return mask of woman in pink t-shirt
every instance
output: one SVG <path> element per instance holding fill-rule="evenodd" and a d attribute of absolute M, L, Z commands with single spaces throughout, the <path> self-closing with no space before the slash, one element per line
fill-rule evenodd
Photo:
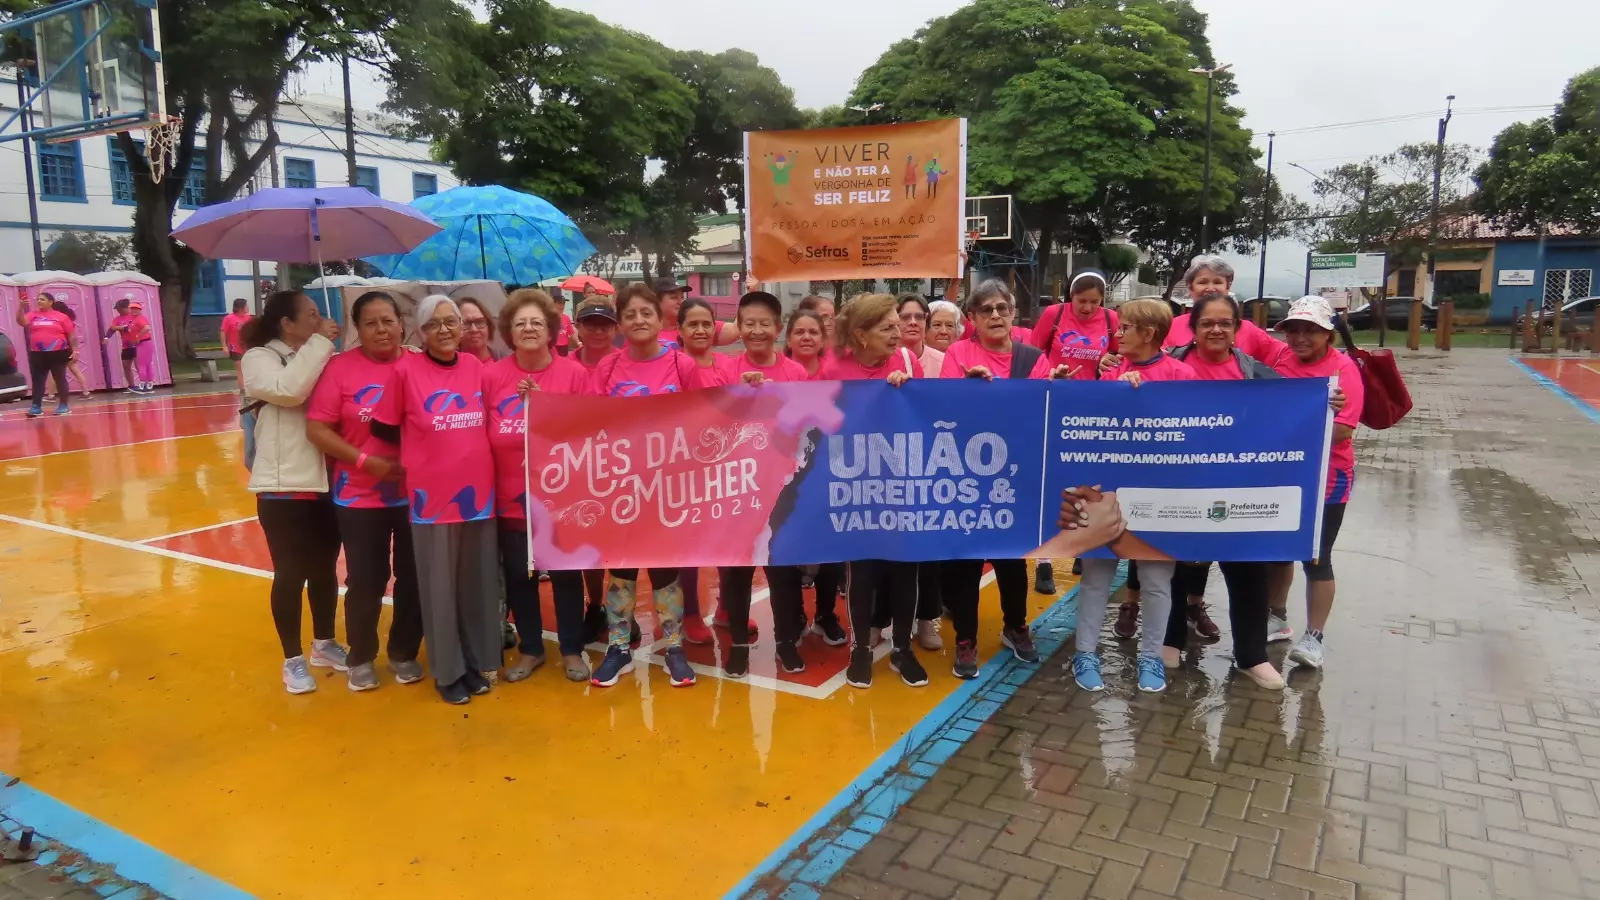
<path fill-rule="evenodd" d="M 790 316 L 785 331 L 784 354 L 802 367 L 810 380 L 820 379 L 825 359 L 824 350 L 826 346 L 825 323 L 816 311 L 797 308 Z"/>
<path fill-rule="evenodd" d="M 54 296 L 46 292 L 40 294 L 31 310 L 20 301 L 15 321 L 24 328 L 32 386 L 32 404 L 26 415 L 35 418 L 41 416 L 47 377 L 54 377 L 58 395 L 57 415 L 68 415 L 70 388 L 67 377 L 67 367 L 72 355 L 76 334 L 76 326 L 70 318 L 56 309 Z"/>
<path fill-rule="evenodd" d="M 691 357 L 659 340 L 662 326 L 661 305 L 654 292 L 642 284 L 633 284 L 622 290 L 617 307 L 626 344 L 620 351 L 608 357 L 593 371 L 588 392 L 607 397 L 640 397 L 695 389 L 717 381 L 707 378 Z M 608 626 L 608 648 L 590 683 L 605 688 L 616 684 L 621 676 L 632 671 L 633 659 L 629 644 L 638 584 L 638 569 L 613 569 L 605 598 Z M 684 592 L 678 568 L 654 568 L 649 570 L 657 621 L 666 644 L 665 665 L 671 686 L 690 686 L 696 680 L 683 649 Z"/>
<path fill-rule="evenodd" d="M 332 500 L 345 555 L 347 571 L 345 613 L 348 647 L 348 687 L 353 691 L 373 690 L 380 685 L 376 669 L 379 619 L 390 578 L 394 577 L 393 614 L 387 645 L 388 662 L 399 684 L 420 682 L 424 674 L 417 658 L 423 638 L 422 616 L 403 471 L 395 457 L 363 453 L 371 437 L 369 422 L 403 353 L 404 325 L 397 302 L 386 292 L 370 291 L 357 298 L 349 316 L 356 326 L 359 345 L 334 357 L 323 371 L 308 401 L 306 438 L 333 462 Z"/>
<path fill-rule="evenodd" d="M 463 296 L 458 302 L 462 320 L 462 333 L 459 350 L 478 359 L 480 363 L 487 365 L 495 361 L 496 356 L 493 344 L 495 337 L 495 324 L 488 307 L 476 298 Z"/>
<path fill-rule="evenodd" d="M 1275 327 L 1287 336 L 1287 347 L 1274 366 L 1284 377 L 1333 377 L 1344 397 L 1343 407 L 1335 413 L 1321 532 L 1321 543 L 1317 559 L 1302 564 L 1307 582 L 1307 626 L 1300 642 L 1290 651 L 1289 658 L 1308 667 L 1321 668 L 1324 660 L 1324 630 L 1335 599 L 1335 579 L 1330 557 L 1353 489 L 1355 466 L 1353 439 L 1364 406 L 1364 389 L 1359 368 L 1349 356 L 1333 347 L 1333 309 L 1324 298 L 1309 295 L 1293 303 L 1286 318 Z M 1288 640 L 1292 635 L 1287 624 L 1287 599 L 1294 572 L 1288 563 L 1273 566 L 1270 602 L 1273 618 L 1269 625 L 1269 640 Z"/>
<path fill-rule="evenodd" d="M 503 618 L 498 597 L 498 553 L 494 515 L 494 467 L 482 394 L 482 363 L 460 349 L 463 330 L 461 310 L 448 296 L 430 295 L 416 309 L 424 352 L 402 355 L 372 415 L 368 452 L 394 455 L 396 447 L 405 470 L 426 646 L 436 688 L 446 703 L 463 704 L 492 687 L 484 673 L 501 667 Z"/>
<path fill-rule="evenodd" d="M 927 300 L 919 294 L 904 294 L 897 299 L 897 312 L 901 322 L 902 342 L 907 349 L 918 358 L 926 377 L 939 378 L 945 352 L 931 346 L 925 340 L 930 309 Z"/>
<path fill-rule="evenodd" d="M 678 306 L 678 341 L 682 350 L 702 371 L 700 375 L 706 387 L 730 384 L 736 380 L 732 357 L 716 352 L 720 323 L 716 321 L 712 308 L 707 302 L 698 298 L 689 298 Z"/>
<path fill-rule="evenodd" d="M 964 321 L 961 310 L 956 304 L 946 300 L 937 300 L 931 303 L 927 329 L 926 342 L 934 348 L 944 352 L 963 335 Z"/>
<path fill-rule="evenodd" d="M 928 684 L 928 676 L 912 647 L 912 635 L 917 609 L 918 563 L 864 558 L 849 562 L 849 605 L 853 646 L 845 680 L 853 687 L 866 688 L 872 685 L 873 646 L 878 630 L 873 624 L 875 607 L 881 606 L 890 613 L 893 643 L 891 666 L 907 685 L 918 687 Z M 861 294 L 847 302 L 838 331 L 836 354 L 828 359 L 823 370 L 826 380 L 885 380 L 896 388 L 915 378 L 925 378 L 919 361 L 901 344 L 901 326 L 894 297 L 886 294 Z"/>
<path fill-rule="evenodd" d="M 1213 292 L 1227 293 L 1231 291 L 1235 274 L 1233 267 L 1219 256 L 1205 255 L 1195 258 L 1184 276 L 1190 298 L 1198 298 Z M 1284 345 L 1248 320 L 1241 320 L 1234 344 L 1247 355 L 1270 366 Z M 1185 346 L 1194 341 L 1196 334 L 1191 324 L 1196 320 L 1192 309 L 1189 313 L 1176 317 L 1163 345 L 1166 348 Z"/>
<path fill-rule="evenodd" d="M 836 305 L 834 301 L 817 295 L 807 295 L 797 304 L 796 311 L 806 311 L 815 313 L 823 325 L 824 340 L 821 352 L 822 357 L 828 356 L 836 343 Z"/>
<path fill-rule="evenodd" d="M 586 392 L 589 374 L 579 363 L 553 352 L 552 339 L 560 325 L 559 310 L 548 294 L 539 289 L 520 289 L 509 295 L 500 313 L 500 330 L 511 345 L 512 353 L 484 368 L 482 388 L 494 462 L 499 542 L 508 609 L 515 622 L 520 641 L 518 657 L 506 670 L 507 682 L 523 681 L 546 662 L 538 576 L 529 557 L 527 523 L 526 441 L 527 411 L 531 393 L 578 394 Z M 583 649 L 585 641 L 584 581 L 580 570 L 548 571 L 552 588 L 559 648 L 568 680 L 586 683 L 592 674 Z"/>
<path fill-rule="evenodd" d="M 1099 271 L 1087 270 L 1075 275 L 1069 285 L 1067 301 L 1047 307 L 1043 312 L 1030 337 L 1031 345 L 1047 352 L 1052 366 L 1068 365 L 1072 379 L 1094 381 L 1102 357 L 1118 352 L 1117 331 L 1120 322 L 1117 313 L 1104 307 L 1107 280 Z"/>

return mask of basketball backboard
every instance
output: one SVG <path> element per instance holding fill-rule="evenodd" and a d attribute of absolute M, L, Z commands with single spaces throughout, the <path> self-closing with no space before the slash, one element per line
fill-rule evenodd
<path fill-rule="evenodd" d="M 49 142 L 67 141 L 161 124 L 167 121 L 159 19 L 156 0 L 67 0 L 0 22 L 0 33 L 16 33 L 33 63 L 24 107 L 0 125 L 0 142 L 28 137 Z"/>
<path fill-rule="evenodd" d="M 1013 205 L 1011 195 L 986 195 L 966 197 L 965 228 L 968 233 L 977 232 L 979 241 L 1008 240 L 1012 239 Z"/>

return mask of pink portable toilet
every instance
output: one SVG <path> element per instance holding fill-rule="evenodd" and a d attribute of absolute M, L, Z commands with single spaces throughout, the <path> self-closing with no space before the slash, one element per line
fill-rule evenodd
<path fill-rule="evenodd" d="M 138 271 L 109 271 L 84 276 L 94 287 L 102 336 L 116 316 L 114 306 L 119 300 L 125 299 L 142 304 L 141 313 L 149 320 L 154 338 L 141 348 L 140 365 L 155 385 L 170 385 L 172 381 L 164 334 L 158 282 Z M 113 338 L 105 347 L 106 379 L 110 388 L 120 389 L 126 387 L 121 364 L 121 344 L 119 338 Z"/>
<path fill-rule="evenodd" d="M 12 279 L 6 276 L 0 275 L 0 331 L 10 340 L 15 352 L 18 371 L 28 375 L 27 349 L 23 339 L 23 328 L 16 323 L 18 288 Z"/>
<path fill-rule="evenodd" d="M 101 350 L 100 337 L 104 329 L 95 300 L 93 285 L 84 277 L 70 272 L 49 270 L 16 274 L 12 278 L 18 288 L 17 303 L 32 306 L 41 293 L 49 292 L 56 300 L 66 303 L 73 313 L 76 326 L 78 361 L 88 383 L 80 386 L 75 378 L 68 377 L 73 391 L 106 389 L 105 367 Z"/>

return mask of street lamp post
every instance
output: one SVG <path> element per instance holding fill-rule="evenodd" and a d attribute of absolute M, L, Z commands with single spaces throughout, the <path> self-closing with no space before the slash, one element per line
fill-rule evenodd
<path fill-rule="evenodd" d="M 1202 215 L 1200 245 L 1200 249 L 1202 253 L 1210 248 L 1209 218 L 1209 203 L 1211 183 L 1214 80 L 1216 75 L 1231 68 L 1231 63 L 1218 66 L 1191 68 L 1190 73 L 1207 75 L 1206 118 L 1206 134 L 1201 211 Z"/>
<path fill-rule="evenodd" d="M 1264 298 L 1264 286 L 1267 263 L 1267 247 L 1271 220 L 1272 176 L 1275 133 L 1269 132 L 1269 145 L 1267 157 L 1266 177 L 1263 191 L 1262 228 L 1258 283 L 1258 298 Z"/>

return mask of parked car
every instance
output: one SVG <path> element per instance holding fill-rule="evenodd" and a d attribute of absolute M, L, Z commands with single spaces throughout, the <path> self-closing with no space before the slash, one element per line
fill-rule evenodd
<path fill-rule="evenodd" d="M 1561 309 L 1561 333 L 1570 334 L 1583 330 L 1594 330 L 1596 311 L 1600 306 L 1600 296 L 1592 296 L 1566 302 Z M 1536 319 L 1541 330 L 1548 334 L 1554 327 L 1554 315 L 1550 309 L 1546 308 L 1536 312 Z M 1517 329 L 1521 329 L 1521 315 L 1514 321 Z"/>
<path fill-rule="evenodd" d="M 1389 297 L 1384 300 L 1386 325 L 1388 330 L 1405 330 L 1409 328 L 1409 318 L 1412 304 L 1417 299 L 1413 297 Z M 1359 307 L 1354 307 L 1347 312 L 1347 320 L 1350 327 L 1356 330 L 1377 329 L 1377 323 L 1373 304 L 1362 302 Z M 1430 300 L 1423 302 L 1422 317 L 1422 327 L 1429 330 L 1437 326 L 1437 304 Z"/>
<path fill-rule="evenodd" d="M 1283 319 L 1287 316 L 1291 300 L 1283 297 L 1264 297 L 1247 299 L 1242 304 L 1242 311 L 1244 319 L 1251 322 L 1255 321 L 1256 308 L 1264 304 L 1267 309 L 1265 320 L 1268 329 Z"/>
<path fill-rule="evenodd" d="M 9 402 L 26 397 L 29 393 L 29 386 L 25 376 L 19 372 L 19 360 L 14 346 L 7 335 L 0 333 L 0 402 Z"/>

